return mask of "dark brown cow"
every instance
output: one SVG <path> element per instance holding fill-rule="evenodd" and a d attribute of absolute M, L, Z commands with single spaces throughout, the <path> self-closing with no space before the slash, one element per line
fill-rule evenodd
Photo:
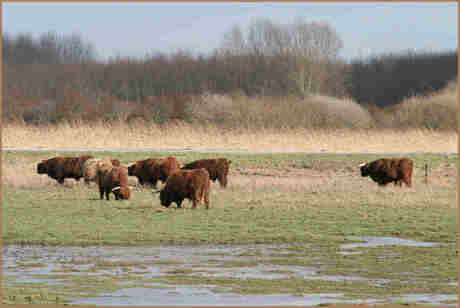
<path fill-rule="evenodd" d="M 128 172 L 126 168 L 122 167 L 115 167 L 104 170 L 97 170 L 97 181 L 99 189 L 100 195 L 100 199 L 102 200 L 105 192 L 106 200 L 111 200 L 109 196 L 111 192 L 115 195 L 116 200 L 124 199 L 125 200 L 130 199 L 130 188 L 128 184 Z"/>
<path fill-rule="evenodd" d="M 210 179 L 214 182 L 218 179 L 220 186 L 225 188 L 227 185 L 227 176 L 229 171 L 229 167 L 232 161 L 224 158 L 216 158 L 214 159 L 205 159 L 199 160 L 186 164 L 181 168 L 184 170 L 197 169 L 201 168 L 205 168 L 208 172 L 210 176 Z"/>
<path fill-rule="evenodd" d="M 37 174 L 46 174 L 50 177 L 58 181 L 58 183 L 63 184 L 65 178 L 72 178 L 78 181 L 83 177 L 82 166 L 89 159 L 94 156 L 85 155 L 78 157 L 60 157 L 60 156 L 44 160 L 37 164 Z"/>
<path fill-rule="evenodd" d="M 160 194 L 160 201 L 162 206 L 169 207 L 174 202 L 176 203 L 178 208 L 181 208 L 181 204 L 184 199 L 189 199 L 193 202 L 192 208 L 195 208 L 203 199 L 207 210 L 209 207 L 210 181 L 209 174 L 206 169 L 202 168 L 201 169 L 183 170 L 178 171 L 169 177 L 163 189 L 158 191 Z"/>
<path fill-rule="evenodd" d="M 142 160 L 140 160 L 128 167 L 128 176 L 136 176 L 140 184 L 143 185 L 146 183 L 150 183 L 156 188 L 157 181 L 159 180 L 165 183 L 168 177 L 180 169 L 180 164 L 175 157 L 171 157 L 161 158 L 153 158 Z"/>
<path fill-rule="evenodd" d="M 397 185 L 402 186 L 402 181 L 409 187 L 411 187 L 411 179 L 413 168 L 413 161 L 407 158 L 393 158 L 389 159 L 385 158 L 382 158 L 369 163 L 360 165 L 361 176 L 365 177 L 369 176 L 373 181 L 377 183 L 381 186 L 387 185 L 389 183 L 394 182 L 395 187 Z"/>

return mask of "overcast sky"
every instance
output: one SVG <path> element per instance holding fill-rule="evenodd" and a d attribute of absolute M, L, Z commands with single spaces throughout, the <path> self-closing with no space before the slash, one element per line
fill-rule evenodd
<path fill-rule="evenodd" d="M 13 34 L 26 32 L 36 36 L 49 31 L 55 31 L 60 34 L 78 33 L 86 41 L 91 42 L 100 57 L 105 59 L 116 55 L 127 56 L 140 56 L 157 51 L 169 53 L 180 49 L 184 49 L 200 53 L 205 53 L 219 47 L 224 33 L 234 25 L 239 25 L 244 29 L 255 19 L 261 17 L 269 18 L 278 23 L 290 23 L 297 17 L 301 17 L 308 21 L 327 21 L 338 33 L 344 44 L 340 55 L 348 59 L 355 57 L 386 52 L 395 52 L 409 49 L 435 51 L 456 49 L 458 45 L 458 15 L 457 2 L 379 2 L 371 3 L 347 2 L 343 3 L 319 2 L 247 2 L 206 2 L 182 3 L 178 2 L 96 3 L 59 3 L 53 2 L 31 3 L 23 2 L 17 3 L 3 2 L 2 31 Z"/>

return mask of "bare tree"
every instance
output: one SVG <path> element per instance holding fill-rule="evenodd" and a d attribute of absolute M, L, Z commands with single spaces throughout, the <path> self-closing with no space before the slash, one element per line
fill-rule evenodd
<path fill-rule="evenodd" d="M 244 35 L 241 29 L 238 25 L 234 25 L 229 31 L 224 34 L 223 39 L 222 48 L 221 50 L 228 55 L 243 55 L 247 47 Z"/>
<path fill-rule="evenodd" d="M 334 66 L 330 64 L 337 61 L 339 51 L 343 47 L 343 43 L 333 28 L 325 22 L 308 22 L 301 18 L 297 18 L 291 24 L 278 24 L 267 18 L 260 18 L 253 21 L 249 26 L 245 36 L 240 27 L 234 26 L 225 34 L 222 46 L 223 54 L 232 56 L 237 55 L 250 55 L 252 65 L 257 66 L 253 71 L 252 75 L 257 77 L 252 82 L 261 83 L 263 88 L 269 85 L 271 89 L 276 88 L 304 96 L 309 94 L 327 91 L 327 82 Z M 262 71 L 264 75 L 260 81 L 258 77 Z"/>

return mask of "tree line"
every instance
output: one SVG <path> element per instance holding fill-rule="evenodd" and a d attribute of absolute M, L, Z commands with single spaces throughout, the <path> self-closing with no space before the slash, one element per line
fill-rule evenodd
<path fill-rule="evenodd" d="M 85 110 L 109 110 L 114 102 L 150 105 L 159 112 L 163 112 L 166 104 L 174 105 L 178 108 L 185 108 L 184 97 L 206 93 L 271 97 L 307 97 L 313 95 L 321 95 L 339 98 L 349 97 L 361 104 L 370 104 L 380 107 L 390 106 L 413 94 L 425 94 L 441 89 L 451 80 L 457 78 L 457 51 L 431 52 L 406 52 L 345 61 L 338 55 L 344 43 L 333 28 L 326 22 L 308 22 L 299 18 L 288 24 L 278 24 L 265 17 L 254 21 L 245 29 L 235 25 L 224 34 L 220 46 L 208 54 L 195 55 L 185 50 L 168 54 L 160 53 L 138 57 L 121 56 L 104 61 L 98 60 L 95 48 L 78 34 L 59 35 L 55 32 L 44 33 L 37 38 L 25 33 L 14 35 L 4 34 L 2 38 L 3 74 L 3 114 L 7 119 L 16 116 L 32 105 L 41 105 L 40 111 L 47 109 L 55 121 Z"/>

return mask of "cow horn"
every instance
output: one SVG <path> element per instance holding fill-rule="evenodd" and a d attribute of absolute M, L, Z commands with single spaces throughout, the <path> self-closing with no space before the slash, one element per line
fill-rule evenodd
<path fill-rule="evenodd" d="M 115 187 L 111 190 L 114 191 L 119 190 L 122 188 L 119 186 Z"/>
<path fill-rule="evenodd" d="M 367 164 L 365 163 L 363 163 L 358 166 L 361 167 Z"/>

